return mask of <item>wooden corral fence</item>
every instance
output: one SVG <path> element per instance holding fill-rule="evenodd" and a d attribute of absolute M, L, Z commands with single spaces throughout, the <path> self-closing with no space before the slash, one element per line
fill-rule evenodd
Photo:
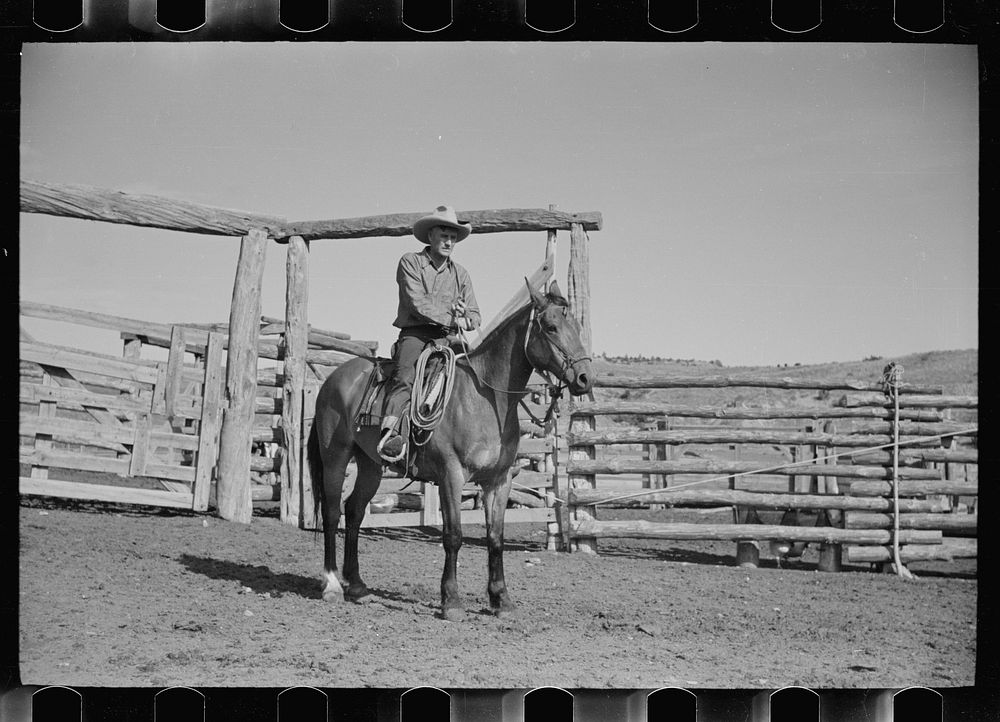
<path fill-rule="evenodd" d="M 214 503 L 214 483 L 222 421 L 227 337 L 225 324 L 161 324 L 21 300 L 20 316 L 118 332 L 123 344 L 122 358 L 40 342 L 22 328 L 20 344 L 20 463 L 28 470 L 19 483 L 21 493 L 203 510 Z M 261 481 L 250 488 L 254 502 L 280 498 L 283 442 L 281 376 L 277 366 L 259 368 L 250 444 L 265 453 L 250 455 L 246 476 Z M 317 378 L 350 356 L 336 350 L 348 343 L 375 350 L 374 342 L 350 341 L 348 335 L 311 329 L 307 368 Z M 258 354 L 261 359 L 281 360 L 283 323 L 265 317 L 259 323 Z M 143 349 L 153 347 L 167 349 L 167 360 L 143 358 Z"/>
<path fill-rule="evenodd" d="M 46 470 L 66 461 L 47 444 L 57 422 L 41 420 L 53 415 L 61 399 L 91 418 L 100 417 L 107 426 L 126 425 L 103 443 L 116 459 L 80 462 L 119 473 L 129 468 L 160 480 L 194 486 L 155 490 L 171 504 L 199 509 L 211 502 L 211 483 L 201 483 L 214 472 L 214 505 L 221 518 L 249 523 L 254 496 L 273 498 L 274 490 L 253 491 L 249 472 L 279 475 L 281 520 L 314 529 L 314 506 L 304 453 L 315 388 L 330 368 L 318 359 L 333 354 L 371 355 L 374 347 L 310 327 L 307 317 L 309 248 L 312 241 L 410 235 L 419 213 L 294 222 L 281 218 L 210 207 L 174 199 L 80 186 L 21 181 L 20 211 L 241 239 L 229 321 L 210 328 L 145 324 L 119 330 L 171 348 L 171 358 L 162 366 L 133 356 L 126 342 L 125 359 L 106 357 L 85 363 L 81 357 L 98 358 L 92 354 L 73 352 L 74 372 L 100 375 L 101 398 L 69 398 L 66 392 L 40 391 L 53 385 L 68 388 L 73 383 L 42 379 L 30 393 L 38 398 L 38 413 L 22 414 L 22 432 L 35 439 L 29 462 L 36 470 L 22 482 L 22 490 L 68 496 L 73 491 L 45 480 Z M 459 215 L 473 225 L 473 233 L 546 231 L 546 262 L 554 262 L 557 230 L 570 231 L 568 298 L 590 350 L 589 232 L 602 228 L 600 212 L 569 213 L 548 208 L 465 211 Z M 268 241 L 287 245 L 285 319 L 261 319 L 260 294 Z M 65 371 L 54 351 L 33 347 L 34 341 L 27 338 L 22 346 L 22 361 Z M 184 430 L 148 429 L 155 446 L 134 446 L 144 422 L 157 423 L 183 423 Z M 199 429 L 199 443 L 213 423 L 218 426 L 216 449 L 198 448 L 191 429 Z M 437 518 L 432 494 L 422 495 L 418 524 Z M 174 448 L 170 473 L 161 474 L 167 457 L 143 455 L 143 448 Z M 281 443 L 281 454 L 252 459 L 254 447 Z M 219 396 L 197 402 L 188 398 L 194 388 L 219 390 Z M 279 360 L 281 370 L 261 371 L 261 358 Z M 280 339 L 268 340 L 265 335 L 280 328 Z M 260 418 L 270 416 L 272 425 L 265 430 Z M 123 398 L 110 405 L 111 390 Z M 546 515 L 550 520 L 552 509 L 532 510 Z M 212 453 L 218 453 L 213 467 L 207 463 Z M 99 393 L 75 387 L 77 393 Z M 469 517 L 481 520 L 481 510 Z M 222 374 L 221 355 L 227 360 Z"/>
<path fill-rule="evenodd" d="M 757 565 L 762 542 L 784 553 L 808 543 L 820 544 L 820 569 L 837 570 L 846 562 L 886 562 L 892 560 L 894 405 L 889 402 L 880 382 L 836 381 L 757 377 L 605 377 L 597 379 L 595 386 L 606 389 L 654 391 L 663 398 L 674 389 L 764 387 L 778 400 L 782 391 L 794 397 L 766 407 L 695 406 L 652 400 L 581 401 L 571 407 L 570 457 L 564 470 L 569 482 L 559 517 L 561 537 L 568 548 L 596 553 L 599 538 L 619 537 L 682 540 L 731 540 L 737 542 L 736 557 L 741 564 Z M 900 387 L 898 442 L 899 545 L 902 562 L 975 556 L 978 490 L 976 397 L 943 396 L 940 388 L 903 383 Z M 600 519 L 600 508 L 651 506 L 732 511 L 732 523 L 664 523 Z M 626 474 L 639 475 L 643 488 L 625 488 L 613 479 Z M 760 524 L 764 511 L 785 512 L 779 524 Z M 815 398 L 829 398 L 833 391 L 849 392 L 829 404 L 813 404 Z M 611 417 L 634 420 L 629 425 L 597 424 Z M 631 457 L 615 453 L 630 446 L 644 451 Z M 952 409 L 973 421 L 951 421 Z M 821 392 L 804 400 L 802 392 Z"/>

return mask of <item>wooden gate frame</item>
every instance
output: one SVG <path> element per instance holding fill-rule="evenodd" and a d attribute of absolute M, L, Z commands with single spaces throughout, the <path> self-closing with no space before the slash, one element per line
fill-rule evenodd
<path fill-rule="evenodd" d="M 106 189 L 22 180 L 20 186 L 20 211 L 139 226 L 242 238 L 229 325 L 229 357 L 219 450 L 217 493 L 218 515 L 228 520 L 247 523 L 253 518 L 248 470 L 253 418 L 253 402 L 257 363 L 256 337 L 246 331 L 259 317 L 259 301 L 267 239 L 287 245 L 285 365 L 282 424 L 284 429 L 302 428 L 302 406 L 309 327 L 306 312 L 309 242 L 323 240 L 409 236 L 421 212 L 328 220 L 291 222 L 282 218 L 222 209 L 151 195 L 128 194 Z M 520 209 L 465 211 L 459 215 L 472 224 L 473 233 L 544 231 L 548 234 L 547 248 L 554 246 L 556 230 L 571 231 L 570 267 L 567 299 L 583 331 L 584 346 L 590 349 L 589 267 L 589 231 L 602 229 L 600 212 L 568 213 L 551 209 Z M 286 522 L 308 527 L 315 525 L 309 484 L 304 483 L 298 443 L 287 443 L 283 469 L 281 519 Z"/>

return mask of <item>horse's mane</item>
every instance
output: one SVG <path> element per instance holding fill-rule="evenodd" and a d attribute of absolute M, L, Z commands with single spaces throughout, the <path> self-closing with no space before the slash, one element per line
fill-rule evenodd
<path fill-rule="evenodd" d="M 474 338 L 469 345 L 469 355 L 475 353 L 479 347 L 492 341 L 497 334 L 507 329 L 510 323 L 531 307 L 532 302 L 528 289 L 541 287 L 547 289 L 551 280 L 554 265 L 552 259 L 547 257 L 545 263 L 526 280 L 526 285 L 521 287 L 495 317 L 481 328 L 479 336 Z M 559 303 L 566 303 L 558 292 L 554 295 L 548 295 L 549 300 Z"/>
<path fill-rule="evenodd" d="M 474 347 L 470 348 L 468 354 L 470 357 L 481 353 L 484 348 L 489 346 L 495 338 L 503 334 L 510 325 L 528 312 L 531 307 L 530 298 L 526 303 L 514 309 L 500 319 L 495 319 L 489 324 L 488 331 L 477 339 Z"/>
<path fill-rule="evenodd" d="M 532 303 L 530 299 L 526 302 L 510 311 L 502 318 L 493 319 L 488 326 L 486 334 L 477 338 L 475 345 L 469 349 L 468 356 L 478 355 L 484 347 L 488 347 L 494 338 L 504 333 L 509 326 L 530 310 Z M 546 295 L 548 302 L 561 307 L 568 308 L 569 302 L 560 295 Z"/>

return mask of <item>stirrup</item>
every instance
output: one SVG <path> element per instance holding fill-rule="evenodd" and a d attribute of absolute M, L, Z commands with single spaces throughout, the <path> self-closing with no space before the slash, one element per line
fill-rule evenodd
<path fill-rule="evenodd" d="M 396 463 L 403 459 L 406 454 L 407 444 L 400 434 L 389 433 L 384 435 L 377 445 L 377 452 L 382 459 L 388 463 Z M 398 440 L 399 444 L 399 452 L 394 455 L 386 451 L 386 447 L 390 442 L 396 442 Z M 395 447 L 395 443 L 391 444 Z"/>

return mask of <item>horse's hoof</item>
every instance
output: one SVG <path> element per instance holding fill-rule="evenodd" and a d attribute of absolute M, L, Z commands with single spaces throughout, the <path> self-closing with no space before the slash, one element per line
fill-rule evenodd
<path fill-rule="evenodd" d="M 364 585 L 358 585 L 356 586 L 350 586 L 344 593 L 344 599 L 347 601 L 360 604 L 364 604 L 372 600 L 372 596 L 370 590 Z"/>
<path fill-rule="evenodd" d="M 515 611 L 517 607 L 511 600 L 505 589 L 502 592 L 489 595 L 490 599 L 490 607 L 493 614 L 499 618 L 504 616 L 508 616 Z"/>
<path fill-rule="evenodd" d="M 508 619 L 514 616 L 517 611 L 517 607 L 513 604 L 509 604 L 499 607 L 493 608 L 492 612 L 497 619 L 501 620 Z"/>
<path fill-rule="evenodd" d="M 325 582 L 322 589 L 322 598 L 325 602 L 338 603 L 342 600 L 344 593 L 344 589 L 339 572 L 333 571 L 328 571 L 323 574 Z"/>
<path fill-rule="evenodd" d="M 465 617 L 465 612 L 463 608 L 459 607 L 448 607 L 441 610 L 441 616 L 445 621 L 456 622 L 464 621 Z"/>

